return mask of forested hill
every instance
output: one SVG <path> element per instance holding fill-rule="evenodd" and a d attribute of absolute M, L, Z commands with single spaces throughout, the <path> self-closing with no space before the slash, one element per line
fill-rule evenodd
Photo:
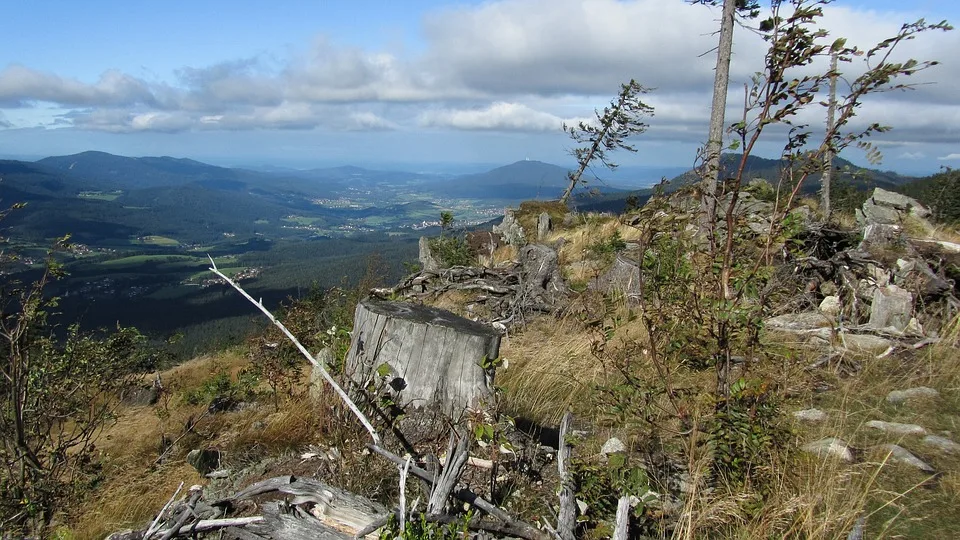
<path fill-rule="evenodd" d="M 845 159 L 837 157 L 834 161 L 836 183 L 846 190 L 864 192 L 875 187 L 898 191 L 907 185 L 918 180 L 916 177 L 901 175 L 895 172 L 860 167 Z M 627 199 L 632 197 L 642 204 L 653 192 L 652 188 L 625 192 L 613 192 L 599 195 L 589 194 L 582 194 L 574 201 L 577 208 L 583 211 L 622 211 L 626 205 Z M 747 159 L 744 177 L 748 179 L 763 179 L 775 185 L 786 162 L 782 160 L 764 158 L 750 155 Z M 701 179 L 693 168 L 668 180 L 666 190 L 672 191 L 697 182 Z M 721 177 L 734 176 L 743 154 L 723 154 L 721 161 Z M 803 192 L 810 193 L 819 189 L 820 174 L 816 174 L 809 177 L 803 187 Z"/>

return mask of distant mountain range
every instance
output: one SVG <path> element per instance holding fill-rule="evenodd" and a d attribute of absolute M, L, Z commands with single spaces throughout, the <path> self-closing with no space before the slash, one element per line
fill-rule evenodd
<path fill-rule="evenodd" d="M 0 203 L 28 202 L 27 208 L 12 215 L 3 226 L 15 226 L 18 237 L 39 241 L 71 232 L 77 242 L 102 245 L 128 244 L 131 238 L 148 235 L 166 236 L 192 243 L 214 242 L 225 234 L 250 237 L 256 234 L 279 235 L 298 225 L 317 229 L 344 227 L 363 219 L 375 225 L 398 215 L 407 215 L 412 220 L 426 220 L 439 214 L 440 208 L 433 203 L 445 199 L 475 199 L 497 205 L 515 203 L 527 198 L 556 198 L 566 185 L 566 168 L 539 162 L 524 161 L 479 174 L 450 177 L 401 171 L 381 171 L 352 166 L 299 170 L 276 168 L 266 171 L 219 167 L 188 159 L 168 157 L 125 157 L 94 151 L 65 156 L 48 157 L 34 162 L 0 160 Z"/>
<path fill-rule="evenodd" d="M 420 220 L 440 211 L 434 203 L 443 200 L 475 200 L 489 204 L 514 204 L 527 199 L 552 199 L 559 196 L 568 183 L 568 168 L 533 160 L 521 161 L 476 174 L 448 176 L 400 171 L 381 171 L 352 166 L 299 170 L 279 168 L 256 170 L 220 167 L 189 159 L 166 157 L 126 157 L 92 151 L 66 156 L 49 157 L 32 162 L 10 160 L 0 161 L 0 203 L 28 202 L 28 208 L 10 217 L 4 225 L 17 227 L 19 236 L 40 240 L 71 232 L 77 241 L 92 243 L 129 242 L 130 238 L 145 235 L 168 236 L 195 243 L 214 241 L 226 233 L 248 237 L 257 234 L 275 234 L 290 227 L 290 218 L 317 228 L 339 227 L 363 218 L 371 223 L 405 213 Z M 913 179 L 895 173 L 859 168 L 840 158 L 835 161 L 841 177 L 859 186 L 899 186 Z M 600 187 L 600 196 L 587 196 L 581 187 L 576 203 L 581 209 L 618 210 L 629 195 L 649 196 L 649 189 L 628 191 L 593 182 L 589 187 Z M 747 163 L 747 178 L 777 179 L 781 161 L 751 156 Z M 671 179 L 672 187 L 697 181 L 694 171 L 687 171 Z M 722 165 L 726 175 L 739 160 L 738 155 L 724 155 Z M 810 178 L 811 190 L 818 179 Z"/>

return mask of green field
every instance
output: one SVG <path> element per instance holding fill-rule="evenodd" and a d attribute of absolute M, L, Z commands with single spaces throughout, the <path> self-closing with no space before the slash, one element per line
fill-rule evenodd
<path fill-rule="evenodd" d="M 165 266 L 174 265 L 184 265 L 184 263 L 190 263 L 186 265 L 193 265 L 202 264 L 203 261 L 195 257 L 180 255 L 135 255 L 106 261 L 99 263 L 100 265 L 114 268 L 126 266 L 137 266 L 152 262 L 158 263 Z"/>
<path fill-rule="evenodd" d="M 286 222 L 293 223 L 303 226 L 308 226 L 313 225 L 319 222 L 323 223 L 324 219 L 320 217 L 311 217 L 291 215 L 281 219 Z"/>
<path fill-rule="evenodd" d="M 216 277 L 208 268 L 195 273 L 189 276 L 184 280 L 188 281 L 200 281 L 204 279 L 212 278 Z M 229 277 L 232 277 L 241 272 L 249 269 L 246 267 L 222 267 L 218 266 L 218 270 Z"/>
<path fill-rule="evenodd" d="M 180 244 L 177 240 L 167 237 L 152 235 L 144 236 L 132 241 L 132 243 L 138 244 L 171 247 L 179 246 Z"/>
<path fill-rule="evenodd" d="M 123 192 L 118 190 L 110 192 L 94 191 L 82 191 L 78 194 L 78 198 L 94 200 L 113 201 L 123 194 Z"/>

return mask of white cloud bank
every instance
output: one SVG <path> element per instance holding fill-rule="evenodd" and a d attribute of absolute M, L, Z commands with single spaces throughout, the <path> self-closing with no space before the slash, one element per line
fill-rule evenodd
<path fill-rule="evenodd" d="M 424 52 L 412 58 L 389 50 L 374 51 L 336 45 L 321 37 L 278 64 L 257 59 L 229 59 L 208 67 L 179 69 L 168 82 L 152 82 L 108 68 L 95 82 L 85 82 L 15 64 L 0 70 L 0 108 L 28 108 L 51 103 L 70 111 L 62 118 L 77 128 L 121 133 L 275 129 L 386 130 L 438 129 L 537 132 L 559 130 L 562 123 L 591 117 L 594 107 L 602 107 L 626 80 L 634 78 L 654 91 L 644 100 L 657 107 L 648 136 L 697 141 L 703 139 L 709 108 L 718 10 L 679 1 L 645 0 L 499 0 L 429 12 L 423 20 Z M 960 84 L 960 65 L 942 51 L 960 50 L 960 31 L 947 34 L 923 35 L 905 44 L 904 55 L 945 60 L 944 64 L 915 77 L 917 91 L 887 94 L 864 104 L 857 119 L 892 125 L 901 144 L 957 142 L 960 138 L 960 97 L 952 91 Z M 830 4 L 822 25 L 864 47 L 895 33 L 901 24 L 892 15 L 859 10 Z M 738 29 L 732 69 L 730 109 L 733 113 L 742 99 L 740 89 L 762 62 L 764 41 L 744 29 Z M 812 107 L 806 120 L 820 123 L 822 110 Z M 11 124 L 0 117 L 0 127 Z"/>

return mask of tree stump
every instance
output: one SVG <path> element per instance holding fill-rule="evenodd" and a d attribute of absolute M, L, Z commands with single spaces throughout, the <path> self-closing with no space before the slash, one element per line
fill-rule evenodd
<path fill-rule="evenodd" d="M 492 396 L 493 370 L 481 367 L 482 358 L 495 359 L 499 354 L 500 335 L 495 329 L 458 316 L 448 311 L 421 305 L 368 298 L 360 302 L 356 309 L 351 346 L 346 359 L 347 372 L 354 382 L 364 385 L 386 378 L 386 388 L 400 407 L 436 407 L 456 419 L 466 407 L 475 407 Z"/>

